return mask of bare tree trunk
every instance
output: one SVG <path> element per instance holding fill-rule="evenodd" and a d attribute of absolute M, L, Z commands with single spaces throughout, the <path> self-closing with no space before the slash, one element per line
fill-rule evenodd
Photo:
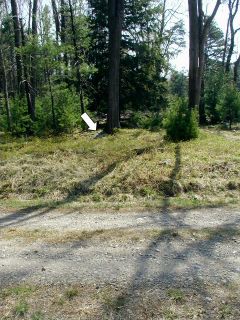
<path fill-rule="evenodd" d="M 32 121 L 35 121 L 35 109 L 33 104 L 32 103 L 31 90 L 30 85 L 28 79 L 28 71 L 26 66 L 24 62 L 23 64 L 24 78 L 23 82 L 24 82 L 25 93 L 27 102 L 28 110 L 28 114 L 29 114 Z M 25 45 L 25 39 L 23 27 L 22 20 L 20 19 L 21 30 L 22 42 L 23 48 Z M 29 133 L 31 133 L 30 131 Z"/>
<path fill-rule="evenodd" d="M 17 6 L 16 0 L 11 0 L 11 7 L 12 15 L 14 30 L 14 40 L 16 49 L 16 58 L 17 76 L 18 92 L 20 92 L 21 85 L 22 79 L 22 64 L 21 55 L 18 50 L 21 46 L 21 38 L 20 25 Z"/>
<path fill-rule="evenodd" d="M 29 4 L 28 17 L 28 31 L 27 32 L 29 36 L 30 33 L 31 20 L 32 14 L 32 2 L 33 1 L 29 0 Z"/>
<path fill-rule="evenodd" d="M 204 14 L 202 8 L 202 0 L 188 0 L 189 14 L 189 29 L 190 27 L 189 36 L 190 43 L 189 50 L 189 108 L 199 107 L 201 94 L 201 88 L 204 69 L 205 51 L 205 46 L 207 39 L 209 31 L 210 26 L 214 18 L 221 3 L 221 0 L 217 0 L 213 11 L 211 15 L 204 21 Z"/>
<path fill-rule="evenodd" d="M 239 4 L 239 0 L 229 0 L 229 5 L 228 3 L 229 11 L 229 18 L 230 36 L 230 46 L 228 52 L 225 69 L 225 70 L 228 74 L 230 70 L 231 60 L 232 57 L 235 44 L 235 37 L 237 30 L 234 30 L 234 22 L 236 15 L 238 11 Z"/>
<path fill-rule="evenodd" d="M 35 36 L 37 35 L 37 14 L 38 4 L 38 0 L 33 0 L 32 18 L 32 35 Z"/>
<path fill-rule="evenodd" d="M 240 63 L 240 54 L 234 64 L 234 81 L 236 85 L 238 81 L 238 74 Z"/>
<path fill-rule="evenodd" d="M 108 105 L 107 126 L 107 130 L 109 133 L 113 133 L 114 128 L 120 128 L 119 113 L 120 115 L 119 106 L 119 80 L 120 58 L 120 50 L 122 27 L 124 11 L 124 0 L 109 0 L 108 4 L 109 14 L 108 18 L 109 28 L 109 75 L 108 98 Z"/>
<path fill-rule="evenodd" d="M 37 63 L 35 54 L 33 51 L 33 54 L 31 56 L 31 63 L 30 61 L 31 68 L 30 72 L 31 76 L 31 87 L 32 85 L 31 96 L 32 108 L 34 111 L 34 115 L 35 113 L 35 103 L 37 84 L 37 78 L 36 65 Z M 33 0 L 32 19 L 32 37 L 33 35 L 34 47 L 37 43 L 37 16 L 38 0 Z M 35 114 L 34 117 L 35 119 Z"/>
<path fill-rule="evenodd" d="M 228 18 L 227 27 L 225 36 L 224 47 L 223 54 L 222 65 L 224 68 L 225 64 L 226 56 L 227 52 L 228 38 L 229 34 L 229 30 L 230 18 Z"/>
<path fill-rule="evenodd" d="M 198 77 L 198 69 L 199 47 L 199 29 L 198 12 L 197 1 L 188 0 L 189 12 L 189 35 L 190 39 L 189 50 L 189 105 L 190 109 L 194 108 L 198 103 L 197 89 Z"/>
<path fill-rule="evenodd" d="M 53 0 L 50 2 L 52 3 L 52 7 L 53 15 L 55 23 L 56 35 L 56 41 L 58 44 L 59 40 L 60 28 L 59 16 L 57 8 L 56 2 L 57 1 Z"/>
<path fill-rule="evenodd" d="M 51 78 L 48 65 L 46 67 L 46 73 L 49 89 L 51 100 L 51 109 L 52 115 L 53 127 L 55 131 L 57 128 L 56 118 L 55 111 L 54 97 L 53 94 Z"/>
<path fill-rule="evenodd" d="M 81 113 L 82 114 L 85 112 L 83 95 L 83 91 L 81 74 L 80 69 L 80 60 L 79 49 L 77 45 L 77 38 L 75 25 L 74 21 L 74 17 L 72 5 L 71 0 L 68 0 L 69 4 L 70 13 L 71 21 L 71 25 L 72 35 L 74 50 L 74 60 L 77 74 L 76 89 L 79 94 L 80 99 L 80 103 Z"/>
<path fill-rule="evenodd" d="M 65 0 L 61 0 L 61 11 L 60 9 L 61 15 L 61 30 L 60 34 L 61 42 L 62 45 L 66 44 L 66 4 Z M 67 68 L 68 65 L 68 59 L 66 54 L 64 51 L 63 59 Z"/>
<path fill-rule="evenodd" d="M 164 0 L 162 6 L 162 10 L 163 10 L 161 18 L 160 33 L 160 38 L 163 39 L 163 35 L 165 26 L 165 22 L 166 10 L 166 1 L 168 0 Z"/>
<path fill-rule="evenodd" d="M 5 103 L 7 118 L 8 130 L 11 131 L 12 129 L 12 120 L 10 107 L 9 100 L 8 87 L 7 76 L 5 64 L 3 53 L 1 48 L 0 50 L 0 60 L 2 64 L 3 77 L 4 95 Z"/>

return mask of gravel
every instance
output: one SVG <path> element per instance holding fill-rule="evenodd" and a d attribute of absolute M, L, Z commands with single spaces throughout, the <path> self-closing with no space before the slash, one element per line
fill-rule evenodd
<path fill-rule="evenodd" d="M 36 210 L 21 210 L 14 212 L 0 212 L 0 287 L 23 282 L 32 282 L 37 284 L 80 283 L 94 283 L 98 285 L 109 283 L 127 283 L 132 286 L 149 287 L 160 284 L 164 286 L 178 285 L 182 287 L 190 287 L 200 282 L 224 284 L 229 283 L 240 283 L 240 240 L 238 234 L 234 236 L 230 233 L 222 238 L 221 233 L 209 238 L 183 238 L 174 236 L 132 241 L 116 240 L 111 239 L 99 242 L 89 240 L 83 241 L 79 240 L 54 244 L 49 243 L 41 239 L 32 242 L 22 238 L 7 239 L 1 231 L 13 228 L 28 230 L 42 229 L 53 230 L 59 233 L 69 231 L 90 231 L 106 229 L 142 230 L 151 229 L 176 229 L 181 228 L 201 230 L 205 228 L 219 228 L 239 230 L 240 224 L 239 210 L 226 208 L 216 208 L 196 210 L 164 211 L 134 213 L 96 213 L 66 212 L 43 209 Z"/>

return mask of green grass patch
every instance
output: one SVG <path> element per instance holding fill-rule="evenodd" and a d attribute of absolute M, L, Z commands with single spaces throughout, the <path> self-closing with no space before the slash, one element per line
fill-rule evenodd
<path fill-rule="evenodd" d="M 25 301 L 21 301 L 23 302 L 20 302 L 16 305 L 14 309 L 14 314 L 15 312 L 16 316 L 24 317 L 28 311 L 29 307 L 28 305 Z"/>
<path fill-rule="evenodd" d="M 183 292 L 179 289 L 173 288 L 175 289 L 169 289 L 167 293 L 170 298 L 176 302 L 183 302 L 184 300 L 184 296 Z"/>
<path fill-rule="evenodd" d="M 64 294 L 66 298 L 70 300 L 77 296 L 78 294 L 78 289 L 76 288 L 70 288 L 66 290 Z"/>

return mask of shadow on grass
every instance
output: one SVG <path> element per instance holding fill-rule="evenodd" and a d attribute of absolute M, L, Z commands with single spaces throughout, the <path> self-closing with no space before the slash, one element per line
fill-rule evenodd
<path fill-rule="evenodd" d="M 65 198 L 61 200 L 56 202 L 53 206 L 46 206 L 45 204 L 33 206 L 28 207 L 17 211 L 8 215 L 4 215 L 3 217 L 0 217 L 0 229 L 6 227 L 10 227 L 8 226 L 14 225 L 14 226 L 23 222 L 39 216 L 47 214 L 50 211 L 68 203 L 74 202 L 80 195 L 86 195 L 91 193 L 91 189 L 97 182 L 110 173 L 115 169 L 117 163 L 114 163 L 109 166 L 103 171 L 81 182 L 76 185 L 70 190 Z"/>
<path fill-rule="evenodd" d="M 61 200 L 55 202 L 51 205 L 47 204 L 42 204 L 38 205 L 30 206 L 26 208 L 18 210 L 11 214 L 0 217 L 0 229 L 6 227 L 18 224 L 36 217 L 46 214 L 52 210 L 75 201 L 81 196 L 85 196 L 91 194 L 95 185 L 101 180 L 115 170 L 115 168 L 123 162 L 126 162 L 133 157 L 140 156 L 145 153 L 152 152 L 156 147 L 146 147 L 144 148 L 139 148 L 132 150 L 128 155 L 123 155 L 123 158 L 119 161 L 114 162 L 102 171 L 97 173 L 82 181 L 74 185 L 68 192 L 65 198 Z M 163 143 L 165 142 L 161 142 L 161 147 Z"/>

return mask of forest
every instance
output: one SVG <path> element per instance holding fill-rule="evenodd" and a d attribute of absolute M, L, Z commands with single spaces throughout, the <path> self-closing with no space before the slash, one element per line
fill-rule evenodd
<path fill-rule="evenodd" d="M 10 0 L 1 0 L 0 21 L 0 76 L 0 128 L 2 132 L 8 132 L 15 136 L 47 135 L 74 132 L 88 129 L 81 116 L 86 112 L 101 128 L 110 133 L 121 127 L 157 130 L 162 127 L 166 129 L 169 137 L 174 140 L 186 140 L 197 137 L 199 125 L 218 125 L 231 129 L 233 124 L 239 122 L 240 112 L 239 73 L 240 55 L 236 56 L 239 31 L 238 16 L 239 0 L 216 1 L 211 12 L 206 12 L 202 1 L 188 1 L 189 45 L 189 73 L 173 69 L 171 61 L 184 49 L 188 36 L 181 11 L 181 2 L 146 0 L 107 1 L 103 0 L 52 0 L 47 1 L 35 0 L 24 1 Z M 225 6 L 228 16 L 227 23 L 224 30 L 215 23 L 215 16 L 221 6 Z"/>

